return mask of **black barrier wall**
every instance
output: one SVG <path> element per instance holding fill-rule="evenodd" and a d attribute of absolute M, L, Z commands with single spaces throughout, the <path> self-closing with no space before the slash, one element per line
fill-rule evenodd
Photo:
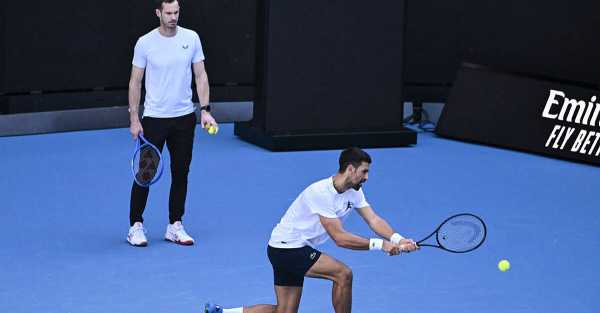
<path fill-rule="evenodd" d="M 272 133 L 298 133 L 334 131 L 393 130 L 400 128 L 403 113 L 402 98 L 402 54 L 404 49 L 401 34 L 404 26 L 403 15 L 404 1 L 383 1 L 379 6 L 366 4 L 362 1 L 281 1 L 275 0 L 270 3 L 266 43 L 267 59 L 262 83 L 265 102 L 257 101 L 266 107 L 265 128 Z"/>
<path fill-rule="evenodd" d="M 407 5 L 407 23 L 404 79 L 409 101 L 422 98 L 428 101 L 445 101 L 447 92 L 439 92 L 439 88 L 448 89 L 451 85 L 461 62 L 469 62 L 504 68 L 509 70 L 546 75 L 563 79 L 596 84 L 600 81 L 600 41 L 596 32 L 600 27 L 600 19 L 597 15 L 600 10 L 600 2 L 593 0 L 570 1 L 466 0 L 447 1 L 431 0 L 408 0 Z M 415 90 L 419 92 L 412 96 Z"/>
<path fill-rule="evenodd" d="M 9 1 L 5 10 L 24 14 L 8 14 L 4 23 L 8 26 L 2 47 L 5 51 L 4 92 L 9 93 L 37 90 L 68 90 L 100 87 L 127 86 L 133 50 L 136 39 L 158 25 L 153 8 L 153 1 L 125 1 L 118 3 L 108 1 L 78 1 L 76 5 L 68 1 L 32 1 L 27 2 Z M 212 85 L 253 84 L 254 77 L 256 6 L 254 1 L 232 0 L 210 1 L 183 1 L 179 25 L 196 30 L 201 37 L 207 58 L 206 64 Z"/>
<path fill-rule="evenodd" d="M 600 165 L 600 90 L 587 85 L 529 75 L 522 73 L 512 73 L 466 63 L 460 70 L 447 102 L 441 115 L 436 130 L 439 135 L 456 139 L 476 142 L 541 154 L 561 158 Z"/>
<path fill-rule="evenodd" d="M 0 23 L 5 26 L 1 43 L 2 70 L 0 72 L 1 92 L 10 96 L 36 93 L 127 89 L 134 44 L 137 39 L 159 24 L 154 12 L 153 1 L 76 1 L 38 1 L 10 1 L 2 5 L 5 12 L 18 12 L 18 14 L 6 14 Z M 253 88 L 255 77 L 255 60 L 256 2 L 240 0 L 195 0 L 182 2 L 180 25 L 197 31 L 202 38 L 206 58 L 206 66 L 212 86 L 233 89 L 240 87 L 246 93 L 240 97 L 252 99 L 252 92 L 247 92 L 248 87 Z M 234 89 L 224 96 L 238 100 Z M 33 102 L 26 100 L 29 105 Z"/>
<path fill-rule="evenodd" d="M 4 114 L 3 109 L 3 105 L 2 103 L 3 99 L 2 94 L 5 89 L 4 84 L 4 73 L 6 66 L 6 59 L 4 55 L 5 53 L 4 45 L 5 43 L 5 24 L 6 20 L 5 15 L 5 10 L 4 6 L 0 6 L 0 44 L 3 44 L 0 47 L 0 114 Z"/>
<path fill-rule="evenodd" d="M 2 46 L 5 51 L 6 65 L 4 73 L 4 93 L 23 93 L 34 91 L 74 90 L 99 87 L 127 86 L 131 45 L 127 32 L 129 20 L 128 13 L 132 10 L 128 0 L 124 5 L 115 6 L 113 2 L 99 1 L 83 1 L 75 4 L 69 1 L 10 1 L 5 4 L 7 12 L 20 12 L 16 14 L 6 14 L 6 35 Z"/>
<path fill-rule="evenodd" d="M 399 18 L 406 18 L 404 77 L 406 100 L 445 101 L 460 63 L 466 61 L 571 80 L 597 84 L 600 76 L 600 42 L 597 37 L 600 21 L 596 14 L 600 11 L 600 2 L 593 0 L 568 1 L 468 0 L 445 1 L 437 0 L 407 0 L 406 13 L 394 12 Z M 33 91 L 54 92 L 106 89 L 126 89 L 133 46 L 137 38 L 156 25 L 152 1 L 69 1 L 55 2 L 37 0 L 33 1 L 7 1 L 0 10 L 0 93 L 11 96 L 27 94 Z M 182 0 L 181 25 L 194 29 L 201 35 L 207 55 L 206 65 L 216 100 L 250 100 L 254 97 L 256 54 L 256 27 L 263 23 L 264 17 L 257 14 L 257 5 L 265 1 L 231 0 Z M 0 113 L 9 113 L 3 103 L 11 102 L 13 108 L 20 108 L 22 99 L 0 99 Z M 45 110 L 52 102 L 35 103 L 25 98 L 26 106 Z M 375 6 L 379 4 L 364 2 L 364 6 Z M 304 20 L 302 25 L 311 23 Z"/>
<path fill-rule="evenodd" d="M 404 1 L 393 0 L 377 2 L 376 6 L 357 0 L 318 1 L 296 0 L 283 1 L 272 0 L 263 2 L 261 18 L 263 22 L 260 40 L 258 76 L 257 82 L 258 88 L 252 123 L 236 123 L 235 133 L 243 139 L 272 150 L 327 149 L 356 145 L 365 147 L 402 146 L 416 143 L 416 133 L 403 127 L 402 78 L 404 10 Z"/>

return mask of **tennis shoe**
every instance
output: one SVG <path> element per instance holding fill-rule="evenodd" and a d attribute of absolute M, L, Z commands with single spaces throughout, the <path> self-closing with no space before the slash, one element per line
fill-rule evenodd
<path fill-rule="evenodd" d="M 194 239 L 187 234 L 183 226 L 180 221 L 168 225 L 165 235 L 165 239 L 172 242 L 183 245 L 194 245 Z"/>
<path fill-rule="evenodd" d="M 205 304 L 204 313 L 222 313 L 223 311 L 222 307 L 221 306 L 212 304 L 210 302 Z"/>
<path fill-rule="evenodd" d="M 134 246 L 143 247 L 147 246 L 148 242 L 146 238 L 145 233 L 146 232 L 141 222 L 137 222 L 132 226 L 131 226 L 128 233 L 127 240 L 130 244 Z"/>

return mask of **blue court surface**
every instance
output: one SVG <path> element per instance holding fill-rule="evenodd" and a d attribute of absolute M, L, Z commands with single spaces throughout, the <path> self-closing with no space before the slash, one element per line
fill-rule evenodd
<path fill-rule="evenodd" d="M 215 137 L 197 129 L 184 224 L 197 243 L 191 247 L 177 246 L 162 240 L 168 218 L 169 170 L 152 189 L 144 219 L 150 246 L 137 249 L 126 244 L 131 178 L 129 163 L 134 144 L 127 129 L 118 129 L 0 138 L 0 215 L 2 239 L 0 254 L 0 312 L 73 313 L 161 313 L 199 313 L 207 300 L 229 307 L 274 302 L 272 274 L 265 247 L 272 229 L 296 195 L 312 182 L 336 172 L 338 151 L 283 152 L 273 153 L 239 140 L 233 134 L 233 126 L 227 123 Z M 354 271 L 353 313 L 437 313 L 598 312 L 600 305 L 600 208 L 599 204 L 600 170 L 596 167 L 512 151 L 443 139 L 428 133 L 420 133 L 418 146 L 403 148 L 367 149 L 373 158 L 369 181 L 363 186 L 368 200 L 378 213 L 389 221 L 401 234 L 419 239 L 427 235 L 447 216 L 465 211 L 480 215 L 488 224 L 488 239 L 480 249 L 466 254 L 453 254 L 426 247 L 416 253 L 391 258 L 379 252 L 344 250 L 329 242 L 320 249 L 349 265 Z M 333 313 L 329 281 L 306 279 L 300 313 Z M 346 229 L 366 237 L 372 234 L 356 213 L 346 221 Z M 503 273 L 496 268 L 499 260 L 505 258 L 511 262 L 511 269 Z"/>

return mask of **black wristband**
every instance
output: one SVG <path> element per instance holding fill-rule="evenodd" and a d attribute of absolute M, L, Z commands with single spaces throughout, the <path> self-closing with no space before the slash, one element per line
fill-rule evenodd
<path fill-rule="evenodd" d="M 211 106 L 209 105 L 205 105 L 207 106 L 200 106 L 200 111 L 204 110 L 208 112 L 212 111 L 211 110 Z"/>

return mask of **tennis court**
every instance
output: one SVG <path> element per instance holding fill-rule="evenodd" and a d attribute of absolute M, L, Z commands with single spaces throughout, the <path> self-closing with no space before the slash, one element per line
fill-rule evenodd
<path fill-rule="evenodd" d="M 216 137 L 197 131 L 190 176 L 185 225 L 197 244 L 188 248 L 163 241 L 168 211 L 169 170 L 152 188 L 144 218 L 150 246 L 136 249 L 126 242 L 131 182 L 129 160 L 134 146 L 127 129 L 118 129 L 0 138 L 2 178 L 0 182 L 0 217 L 4 238 L 0 255 L 0 312 L 79 313 L 108 312 L 200 312 L 207 300 L 227 307 L 274 302 L 271 268 L 265 253 L 271 229 L 297 194 L 310 183 L 335 172 L 339 151 L 269 152 L 235 138 L 232 124 L 223 124 Z M 361 313 L 474 312 L 482 313 L 553 312 L 596 312 L 600 306 L 600 271 L 596 270 L 600 253 L 600 212 L 597 199 L 600 173 L 596 167 L 533 155 L 443 139 L 428 133 L 419 133 L 419 145 L 408 148 L 367 149 L 374 161 L 365 191 L 369 203 L 401 233 L 418 239 L 429 234 L 443 219 L 455 213 L 470 212 L 480 215 L 488 225 L 488 238 L 482 247 L 464 255 L 423 248 L 420 252 L 389 258 L 381 253 L 343 250 L 328 242 L 321 250 L 347 263 L 354 271 L 353 311 Z M 299 312 L 308 313 L 332 312 L 329 282 L 307 279 Z M 367 237 L 372 234 L 354 212 L 344 225 L 348 230 Z M 511 269 L 503 273 L 496 268 L 499 260 L 505 258 L 511 262 Z"/>

